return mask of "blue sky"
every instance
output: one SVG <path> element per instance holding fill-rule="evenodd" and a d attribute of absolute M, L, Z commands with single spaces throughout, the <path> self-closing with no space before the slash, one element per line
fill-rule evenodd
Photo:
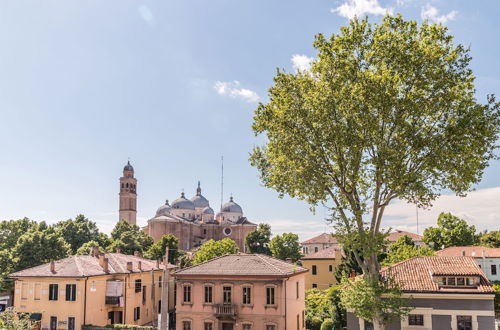
<path fill-rule="evenodd" d="M 98 1 L 0 1 L 0 219 L 27 217 L 53 222 L 84 213 L 108 232 L 117 220 L 118 196 L 118 179 L 129 156 L 138 177 L 138 216 L 142 225 L 167 198 L 172 200 L 178 197 L 183 188 L 188 196 L 194 195 L 197 180 L 201 180 L 204 194 L 216 209 L 220 203 L 220 157 L 225 156 L 225 200 L 231 192 L 250 220 L 270 223 L 276 232 L 294 231 L 304 238 L 328 229 L 324 221 L 325 212 L 321 209 L 312 215 L 304 202 L 278 198 L 275 192 L 261 186 L 256 170 L 248 164 L 248 154 L 254 145 L 263 142 L 251 132 L 252 115 L 258 100 L 264 101 L 277 67 L 292 71 L 296 65 L 303 66 L 315 53 L 311 45 L 315 34 L 319 32 L 329 35 L 337 32 L 352 14 L 366 15 L 377 22 L 386 11 L 400 12 L 407 18 L 419 20 L 426 18 L 448 25 L 458 42 L 471 46 L 472 67 L 477 77 L 477 97 L 483 103 L 487 93 L 500 93 L 499 45 L 498 41 L 500 4 L 496 1 L 382 0 L 335 0 L 298 1 L 241 0 L 143 1 L 120 0 Z M 481 228 L 498 229 L 500 189 L 500 162 L 493 161 L 477 191 L 465 199 L 446 196 L 437 202 L 432 210 L 420 212 L 420 230 L 433 222 L 440 210 L 456 212 Z M 395 202 L 384 225 L 416 231 L 415 208 Z"/>

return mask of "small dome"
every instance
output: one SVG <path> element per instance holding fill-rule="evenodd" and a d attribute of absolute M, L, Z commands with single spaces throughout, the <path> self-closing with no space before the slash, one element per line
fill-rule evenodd
<path fill-rule="evenodd" d="M 191 198 L 191 200 L 194 204 L 196 209 L 197 208 L 202 208 L 209 207 L 209 201 L 201 194 L 201 190 L 200 183 L 198 180 L 198 183 L 197 192 L 195 196 Z"/>
<path fill-rule="evenodd" d="M 224 204 L 221 209 L 221 213 L 222 212 L 243 213 L 242 209 L 238 204 L 233 201 L 233 197 L 230 197 L 230 201 Z"/>
<path fill-rule="evenodd" d="M 185 198 L 185 197 L 184 193 L 182 193 L 180 198 L 176 199 L 172 204 L 172 208 L 177 209 L 185 209 L 194 210 L 195 208 L 195 206 L 193 202 Z"/>
<path fill-rule="evenodd" d="M 205 207 L 202 211 L 202 214 L 212 214 L 212 215 L 214 214 L 214 210 L 210 207 L 209 206 Z"/>
<path fill-rule="evenodd" d="M 169 204 L 168 200 L 166 200 L 166 203 L 158 208 L 157 212 L 156 213 L 156 217 L 170 214 L 171 206 Z"/>
<path fill-rule="evenodd" d="M 128 161 L 126 165 L 125 165 L 123 170 L 126 171 L 134 171 L 134 169 L 130 163 L 130 161 Z"/>

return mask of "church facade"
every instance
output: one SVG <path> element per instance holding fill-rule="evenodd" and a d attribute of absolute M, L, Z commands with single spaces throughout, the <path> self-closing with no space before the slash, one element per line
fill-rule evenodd
<path fill-rule="evenodd" d="M 229 238 L 235 241 L 241 251 L 245 252 L 245 239 L 248 233 L 256 229 L 257 225 L 251 222 L 244 216 L 242 208 L 231 197 L 229 201 L 223 205 L 216 215 L 209 202 L 202 194 L 199 181 L 196 193 L 191 199 L 186 198 L 184 193 L 170 204 L 167 199 L 164 205 L 160 206 L 154 215 L 142 229 L 157 242 L 163 235 L 173 234 L 179 239 L 179 249 L 188 251 L 199 246 L 209 239 L 219 240 Z M 136 224 L 136 187 L 137 181 L 134 177 L 133 167 L 128 162 L 123 171 L 123 176 L 120 180 L 120 221 L 126 221 L 132 224 Z"/>

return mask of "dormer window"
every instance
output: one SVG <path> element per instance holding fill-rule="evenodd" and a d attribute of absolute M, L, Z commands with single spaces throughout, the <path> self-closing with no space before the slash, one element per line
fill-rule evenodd
<path fill-rule="evenodd" d="M 443 287 L 458 287 L 469 286 L 467 287 L 475 286 L 476 284 L 475 278 L 469 277 L 449 276 L 445 276 L 447 277 L 441 277 L 439 281 L 439 285 Z"/>

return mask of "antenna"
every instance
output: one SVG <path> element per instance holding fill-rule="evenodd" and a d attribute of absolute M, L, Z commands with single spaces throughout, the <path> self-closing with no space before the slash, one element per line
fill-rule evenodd
<path fill-rule="evenodd" d="M 221 204 L 220 209 L 222 210 L 223 201 L 223 197 L 224 181 L 224 164 L 223 166 L 224 160 L 222 155 L 221 158 Z"/>
<path fill-rule="evenodd" d="M 418 236 L 419 234 L 419 222 L 418 211 L 418 207 L 416 204 L 416 217 L 417 231 Z"/>

